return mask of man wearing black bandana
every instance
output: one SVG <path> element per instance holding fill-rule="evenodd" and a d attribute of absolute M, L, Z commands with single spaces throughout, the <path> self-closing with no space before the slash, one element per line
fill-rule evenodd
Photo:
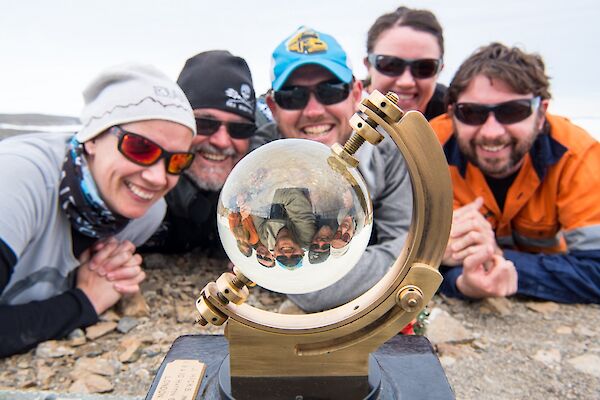
<path fill-rule="evenodd" d="M 115 304 L 122 296 L 137 293 L 145 275 L 140 267 L 142 260 L 136 250 L 158 227 L 164 215 L 166 207 L 163 197 L 177 182 L 179 175 L 192 163 L 193 155 L 189 151 L 196 127 L 191 108 L 181 89 L 154 67 L 141 65 L 123 65 L 104 70 L 84 91 L 85 105 L 81 116 L 82 128 L 75 134 L 30 134 L 8 138 L 0 142 L 0 329 L 0 357 L 25 351 L 46 340 L 64 337 L 73 330 L 97 323 L 99 315 Z"/>
<path fill-rule="evenodd" d="M 221 49 L 199 53 L 186 61 L 177 81 L 189 100 L 194 112 L 198 135 L 193 139 L 192 149 L 196 156 L 192 165 L 173 190 L 166 197 L 168 207 L 166 219 L 158 231 L 141 250 L 145 252 L 179 253 L 199 249 L 205 250 L 209 256 L 221 258 L 225 256 L 218 234 L 216 222 L 217 204 L 221 188 L 235 164 L 248 152 L 250 141 L 255 132 L 255 117 L 256 101 L 250 70 L 245 60 Z"/>

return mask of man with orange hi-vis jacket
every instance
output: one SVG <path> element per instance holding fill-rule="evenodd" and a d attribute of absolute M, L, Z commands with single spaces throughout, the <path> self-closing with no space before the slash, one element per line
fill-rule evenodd
<path fill-rule="evenodd" d="M 585 131 L 563 118 L 546 113 L 550 96 L 548 80 L 541 57 L 496 43 L 478 49 L 462 64 L 451 83 L 448 92 L 448 112 L 431 122 L 443 146 L 450 168 L 454 194 L 454 213 L 450 240 L 442 262 L 444 278 L 440 292 L 451 296 L 470 298 L 505 296 L 516 294 L 566 303 L 600 303 L 600 144 Z"/>

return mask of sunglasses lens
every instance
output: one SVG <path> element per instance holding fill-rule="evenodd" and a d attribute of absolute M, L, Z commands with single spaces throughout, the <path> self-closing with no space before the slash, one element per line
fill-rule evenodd
<path fill-rule="evenodd" d="M 298 265 L 302 259 L 302 256 L 298 255 L 294 255 L 290 257 L 284 256 L 278 256 L 276 257 L 277 261 L 284 265 L 288 267 L 293 267 Z"/>
<path fill-rule="evenodd" d="M 274 94 L 275 101 L 278 105 L 284 109 L 294 110 L 298 110 L 304 108 L 308 102 L 309 97 L 310 93 L 308 89 L 304 87 L 291 87 L 289 88 L 285 88 L 275 91 Z"/>
<path fill-rule="evenodd" d="M 496 118 L 500 123 L 506 124 L 510 124 L 522 121 L 531 115 L 532 111 L 531 101 L 527 100 L 515 100 L 498 105 L 494 110 Z"/>
<path fill-rule="evenodd" d="M 377 55 L 375 59 L 374 65 L 377 71 L 385 75 L 392 76 L 399 76 L 404 72 L 406 65 L 405 61 L 402 59 L 397 57 L 381 55 Z"/>
<path fill-rule="evenodd" d="M 151 141 L 141 136 L 130 134 L 124 134 L 120 143 L 120 149 L 122 154 L 132 161 L 142 165 L 151 165 L 159 159 L 162 153 L 162 149 L 157 145 Z"/>
<path fill-rule="evenodd" d="M 457 119 L 462 122 L 469 125 L 482 125 L 486 120 L 490 111 L 485 107 L 481 105 L 469 103 L 460 103 L 455 106 L 454 113 Z"/>
<path fill-rule="evenodd" d="M 325 83 L 318 84 L 316 88 L 316 94 L 317 98 L 321 104 L 326 105 L 330 105 L 339 103 L 343 101 L 348 97 L 350 90 L 350 85 L 346 83 L 336 82 L 338 83 L 324 82 Z"/>
<path fill-rule="evenodd" d="M 188 168 L 189 168 L 193 161 L 194 157 L 194 153 L 174 153 L 169 157 L 168 163 L 167 172 L 178 175 Z"/>
<path fill-rule="evenodd" d="M 433 77 L 438 71 L 439 60 L 431 59 L 423 59 L 414 61 L 411 65 L 411 73 L 414 78 L 421 79 L 425 79 Z"/>
<path fill-rule="evenodd" d="M 321 251 L 326 251 L 330 249 L 330 244 L 328 243 L 322 244 L 324 245 L 319 245 L 318 243 L 314 243 L 309 246 L 310 251 L 311 250 L 314 251 L 323 250 Z"/>
<path fill-rule="evenodd" d="M 454 114 L 459 121 L 469 125 L 481 125 L 485 123 L 490 112 L 493 112 L 497 121 L 502 124 L 511 124 L 519 122 L 527 118 L 532 114 L 535 102 L 538 98 L 532 99 L 523 99 L 510 101 L 496 105 L 490 106 L 472 103 L 459 103 L 454 106 Z"/>
<path fill-rule="evenodd" d="M 221 124 L 221 121 L 211 119 L 207 118 L 196 118 L 196 123 L 197 133 L 204 136 L 209 136 L 216 132 L 219 128 Z"/>
<path fill-rule="evenodd" d="M 377 55 L 370 55 L 369 61 L 374 65 L 376 70 L 385 75 L 390 76 L 399 76 L 403 74 L 407 65 L 410 66 L 410 71 L 413 77 L 419 79 L 424 79 L 433 77 L 438 71 L 440 61 L 436 59 L 428 59 L 406 60 L 395 56 Z"/>
<path fill-rule="evenodd" d="M 255 134 L 256 128 L 255 124 L 248 123 L 230 122 L 226 124 L 229 134 L 232 138 L 239 139 L 245 139 L 249 138 Z"/>

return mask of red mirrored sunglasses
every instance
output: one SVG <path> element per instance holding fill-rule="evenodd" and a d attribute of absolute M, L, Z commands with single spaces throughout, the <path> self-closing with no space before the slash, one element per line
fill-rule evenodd
<path fill-rule="evenodd" d="M 114 126 L 108 131 L 112 134 L 114 134 L 119 138 L 118 149 L 129 161 L 142 166 L 150 166 L 155 164 L 161 159 L 165 159 L 166 170 L 169 174 L 178 175 L 191 166 L 195 155 L 191 152 L 170 152 L 165 150 L 158 144 L 138 134 L 131 132 L 125 130 L 119 126 Z"/>

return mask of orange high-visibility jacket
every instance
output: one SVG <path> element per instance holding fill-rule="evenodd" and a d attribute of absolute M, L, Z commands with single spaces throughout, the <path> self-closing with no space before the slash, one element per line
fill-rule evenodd
<path fill-rule="evenodd" d="M 585 131 L 565 118 L 550 115 L 546 116 L 549 128 L 537 137 L 520 170 L 506 195 L 504 210 L 500 210 L 482 172 L 463 156 L 454 137 L 451 119 L 445 114 L 433 120 L 431 124 L 443 146 L 450 169 L 454 195 L 454 209 L 476 200 L 479 195 L 484 199 L 484 205 L 480 211 L 493 226 L 498 244 L 503 248 L 517 251 L 505 251 L 505 257 L 515 263 L 519 276 L 519 293 L 566 302 L 600 302 L 600 144 Z M 553 292 L 566 290 L 571 294 L 565 295 Z M 459 268 L 452 274 L 457 276 L 461 273 Z M 574 292 L 585 292 L 582 297 Z"/>

